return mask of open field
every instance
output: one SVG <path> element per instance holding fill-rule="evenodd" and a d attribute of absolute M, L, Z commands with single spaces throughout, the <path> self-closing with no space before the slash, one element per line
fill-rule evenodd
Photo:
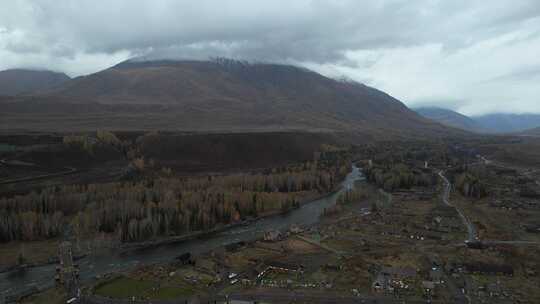
<path fill-rule="evenodd" d="M 144 299 L 149 300 L 169 300 L 193 296 L 194 294 L 199 293 L 192 286 L 177 284 L 144 280 L 125 277 L 119 277 L 95 289 L 95 294 L 104 297 L 120 299 L 129 299 L 134 298 L 138 300 Z"/>
<path fill-rule="evenodd" d="M 26 298 L 21 301 L 22 304 L 64 304 L 66 301 L 66 295 L 64 290 L 60 288 L 52 288 L 42 293 Z"/>

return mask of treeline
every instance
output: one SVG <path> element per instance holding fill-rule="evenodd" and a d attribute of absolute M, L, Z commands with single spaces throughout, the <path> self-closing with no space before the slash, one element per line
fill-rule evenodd
<path fill-rule="evenodd" d="M 401 164 L 377 165 L 368 166 L 364 169 L 364 173 L 368 181 L 389 192 L 399 189 L 409 189 L 416 186 L 425 187 L 434 185 L 436 182 L 433 175 L 417 169 L 412 169 L 408 166 L 400 163 Z"/>
<path fill-rule="evenodd" d="M 412 167 L 422 167 L 427 160 L 429 166 L 433 165 L 446 167 L 451 166 L 455 166 L 469 161 L 471 152 L 467 149 L 454 145 L 446 143 L 427 142 L 423 141 L 413 142 L 385 142 L 358 147 L 358 151 L 363 159 L 370 159 L 376 164 L 383 164 L 391 166 L 402 164 L 408 165 Z"/>
<path fill-rule="evenodd" d="M 220 224 L 226 224 L 269 212 L 286 211 L 298 205 L 300 200 L 315 193 L 322 193 L 332 191 L 350 170 L 349 162 L 343 161 L 319 161 L 281 168 L 258 174 L 249 174 L 184 178 L 176 177 L 162 177 L 136 181 L 100 184 L 56 186 L 26 195 L 0 199 L 0 241 L 47 239 L 60 235 L 66 225 L 70 225 L 78 238 L 92 237 L 98 233 L 115 234 L 119 240 L 126 242 L 139 241 L 159 236 L 181 235 L 193 231 L 210 229 Z"/>
<path fill-rule="evenodd" d="M 94 154 L 96 150 L 101 148 L 106 147 L 112 148 L 120 152 L 124 153 L 130 143 L 128 142 L 123 142 L 113 133 L 109 131 L 101 130 L 97 130 L 94 137 L 88 134 L 71 135 L 67 135 L 63 137 L 63 143 L 68 146 L 75 146 L 80 148 L 84 151 L 90 154 Z"/>
<path fill-rule="evenodd" d="M 461 174 L 456 177 L 456 189 L 458 189 L 462 195 L 468 197 L 481 198 L 486 197 L 488 193 L 487 186 L 478 175 L 468 172 L 466 172 Z"/>

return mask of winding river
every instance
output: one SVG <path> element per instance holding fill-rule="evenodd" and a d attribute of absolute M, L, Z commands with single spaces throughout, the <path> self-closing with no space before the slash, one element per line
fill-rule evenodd
<path fill-rule="evenodd" d="M 304 225 L 308 226 L 318 222 L 323 209 L 335 204 L 338 194 L 353 187 L 355 181 L 363 179 L 363 176 L 358 168 L 353 166 L 352 170 L 341 184 L 340 190 L 330 195 L 306 204 L 284 215 L 273 216 L 261 219 L 246 226 L 236 227 L 223 232 L 208 235 L 204 237 L 148 249 L 134 251 L 122 254 L 113 254 L 90 256 L 79 261 L 80 269 L 80 276 L 83 283 L 97 276 L 112 272 L 129 270 L 140 265 L 165 262 L 169 262 L 182 253 L 189 252 L 195 255 L 213 250 L 221 246 L 241 241 L 251 241 L 261 238 L 264 232 L 271 229 L 285 230 L 292 224 Z M 42 289 L 54 286 L 55 265 L 45 265 L 28 269 L 24 272 L 0 274 L 0 294 L 17 292 L 36 287 Z"/>

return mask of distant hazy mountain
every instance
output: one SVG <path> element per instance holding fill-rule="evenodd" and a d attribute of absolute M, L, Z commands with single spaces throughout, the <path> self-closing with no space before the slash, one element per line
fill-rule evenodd
<path fill-rule="evenodd" d="M 513 114 L 498 113 L 494 114 L 490 114 L 481 116 L 471 117 L 483 127 L 493 132 L 505 133 L 518 132 L 539 127 L 540 127 L 540 114 Z"/>
<path fill-rule="evenodd" d="M 47 120 L 37 120 L 32 125 L 19 127 L 35 128 L 45 123 L 49 126 L 81 127 L 84 122 L 84 128 L 142 129 L 209 130 L 242 130 L 279 129 L 323 130 L 365 134 L 370 137 L 383 139 L 388 136 L 446 136 L 462 132 L 448 128 L 418 115 L 398 100 L 381 91 L 355 82 L 335 80 L 306 69 L 289 65 L 269 64 L 252 64 L 224 59 L 213 61 L 148 61 L 144 62 L 128 61 L 94 74 L 73 79 L 41 96 L 33 96 L 31 100 L 24 100 L 4 106 L 14 117 L 10 124 L 17 127 L 16 113 L 34 114 L 29 112 L 49 113 L 53 111 L 69 113 L 80 111 L 75 115 L 86 115 L 93 111 L 100 114 L 76 119 L 73 114 L 67 119 L 56 119 L 54 115 L 47 115 Z M 59 101 L 70 103 L 62 106 Z"/>
<path fill-rule="evenodd" d="M 70 79 L 66 74 L 49 71 L 42 71 L 19 69 L 11 69 L 9 70 L 0 71 L 0 95 L 11 96 L 30 93 L 50 89 Z"/>
<path fill-rule="evenodd" d="M 446 109 L 434 107 L 424 107 L 413 109 L 418 113 L 423 116 L 427 118 L 438 122 L 445 125 L 465 130 L 477 132 L 482 132 L 483 130 L 482 126 L 474 120 L 469 117 L 454 111 Z"/>
<path fill-rule="evenodd" d="M 535 128 L 540 126 L 540 114 L 518 114 L 498 113 L 469 117 L 454 111 L 442 108 L 433 107 L 415 108 L 416 112 L 425 117 L 433 120 L 445 125 L 470 131 L 484 133 L 512 133 L 519 132 Z"/>

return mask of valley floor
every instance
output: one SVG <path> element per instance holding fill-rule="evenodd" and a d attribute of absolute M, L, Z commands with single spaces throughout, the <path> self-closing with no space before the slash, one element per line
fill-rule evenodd
<path fill-rule="evenodd" d="M 348 150 L 325 147 L 345 159 L 355 159 L 368 180 L 347 179 L 343 191 L 300 208 L 305 212 L 301 225 L 294 211 L 276 220 L 264 219 L 240 225 L 207 238 L 208 247 L 177 247 L 162 246 L 153 251 L 156 258 L 154 263 L 141 263 L 134 258 L 124 263 L 134 266 L 122 268 L 112 263 L 107 274 L 83 280 L 82 289 L 86 303 L 129 301 L 135 303 L 167 303 L 197 299 L 222 301 L 235 300 L 278 303 L 422 303 L 536 303 L 540 301 L 539 285 L 540 241 L 538 232 L 540 213 L 539 154 L 526 148 L 539 144 L 531 139 L 520 141 L 495 138 L 490 141 L 465 141 L 459 144 L 392 142 Z M 60 286 L 24 299 L 23 303 L 45 303 L 47 299 L 65 299 L 64 289 Z M 24 246 L 32 251 L 44 247 L 43 255 L 54 248 L 54 240 Z M 304 172 L 306 166 L 289 167 L 289 172 Z M 2 256 L 17 257 L 6 246 Z M 18 248 L 26 243 L 11 242 Z M 464 223 L 470 223 L 472 234 Z M 442 171 L 447 183 L 439 175 Z"/>

